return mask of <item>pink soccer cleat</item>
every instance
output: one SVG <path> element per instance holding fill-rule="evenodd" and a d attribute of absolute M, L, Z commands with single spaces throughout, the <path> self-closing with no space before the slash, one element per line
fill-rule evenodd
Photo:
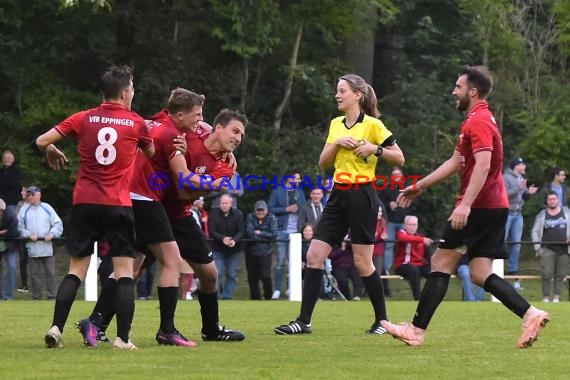
<path fill-rule="evenodd" d="M 548 313 L 531 306 L 527 311 L 523 317 L 523 325 L 522 329 L 523 331 L 517 342 L 516 347 L 522 349 L 526 348 L 531 347 L 533 343 L 537 340 L 540 333 L 543 327 L 550 321 L 550 317 Z"/>
<path fill-rule="evenodd" d="M 426 330 L 416 327 L 411 324 L 403 324 L 395 325 L 390 322 L 386 321 L 381 321 L 381 326 L 391 335 L 396 339 L 398 339 L 410 346 L 421 346 L 423 343 L 426 331 Z"/>

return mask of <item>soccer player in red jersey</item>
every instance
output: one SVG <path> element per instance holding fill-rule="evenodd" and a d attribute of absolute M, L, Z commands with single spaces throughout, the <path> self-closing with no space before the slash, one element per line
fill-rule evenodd
<path fill-rule="evenodd" d="M 229 180 L 235 171 L 224 157 L 238 147 L 244 135 L 247 122 L 246 117 L 238 112 L 224 109 L 215 117 L 213 133 L 200 135 L 194 134 L 186 134 L 188 147 L 186 157 L 187 166 L 191 172 L 198 174 L 202 179 L 202 184 L 194 191 L 188 190 L 186 186 L 180 187 L 185 201 L 180 201 L 179 195 L 175 189 L 170 188 L 165 200 L 165 204 L 170 217 L 175 238 L 179 246 L 181 255 L 192 267 L 199 280 L 198 296 L 202 321 L 201 337 L 204 341 L 240 341 L 245 339 L 244 333 L 229 329 L 219 324 L 217 281 L 218 275 L 211 250 L 200 227 L 192 215 L 191 208 L 193 201 L 205 191 L 217 189 L 224 180 L 229 184 Z"/>
<path fill-rule="evenodd" d="M 133 259 L 135 255 L 132 205 L 129 194 L 133 165 L 136 153 L 139 148 L 148 156 L 153 156 L 154 146 L 145 122 L 140 116 L 130 109 L 134 93 L 132 70 L 127 66 L 112 66 L 100 77 L 100 89 L 105 100 L 99 107 L 74 114 L 38 138 L 36 142 L 38 148 L 46 153 L 48 164 L 55 169 L 60 169 L 67 161 L 66 155 L 52 144 L 65 138 L 74 137 L 78 140 L 80 163 L 74 190 L 71 221 L 66 240 L 67 251 L 71 257 L 69 271 L 60 284 L 57 293 L 52 326 L 44 338 L 48 348 L 63 348 L 63 330 L 78 289 L 85 277 L 93 250 L 93 243 L 104 236 L 109 241 L 117 282 L 114 300 L 117 308 L 117 337 L 113 346 L 122 349 L 137 349 L 128 338 L 134 313 L 133 268 Z"/>
<path fill-rule="evenodd" d="M 493 259 L 507 259 L 507 252 L 504 244 L 505 226 L 508 214 L 508 201 L 502 175 L 503 156 L 502 139 L 486 99 L 492 88 L 492 77 L 485 66 L 466 66 L 460 72 L 452 93 L 456 99 L 456 108 L 467 115 L 461 127 L 459 139 L 452 156 L 429 175 L 418 181 L 416 185 L 405 188 L 398 200 L 401 207 L 406 207 L 425 190 L 458 172 L 460 176 L 460 192 L 443 234 L 443 242 L 431 257 L 431 272 L 423 289 L 412 324 L 396 325 L 383 320 L 382 325 L 393 336 L 412 346 L 422 345 L 430 321 L 446 293 L 451 275 L 464 255 L 468 255 L 472 281 L 498 299 L 510 310 L 523 320 L 523 331 L 516 344 L 517 348 L 526 348 L 532 345 L 550 318 L 549 314 L 532 306 L 508 283 L 492 271 Z"/>
<path fill-rule="evenodd" d="M 172 141 L 182 134 L 197 135 L 198 126 L 202 119 L 202 110 L 205 97 L 185 89 L 177 88 L 171 92 L 166 108 L 146 121 L 150 128 L 156 151 L 150 160 L 141 154 L 137 155 L 130 195 L 133 205 L 135 231 L 138 249 L 145 252 L 149 251 L 162 264 L 157 289 L 160 313 L 160 326 L 156 336 L 157 343 L 165 345 L 195 347 L 196 343 L 185 338 L 175 327 L 174 318 L 178 297 L 181 256 L 172 231 L 168 217 L 162 203 L 166 194 L 167 187 L 178 188 L 178 176 L 189 177 L 192 185 L 199 186 L 199 176 L 191 176 L 187 167 L 184 154 L 177 150 Z M 90 331 L 89 326 L 93 325 L 96 331 L 104 331 L 115 310 L 112 298 L 116 282 L 112 275 L 105 282 L 98 300 L 89 318 L 81 320 L 79 324 L 86 327 L 82 329 L 85 341 L 91 341 L 90 337 L 85 336 L 85 331 Z M 136 259 L 134 273 L 139 272 L 143 259 Z"/>

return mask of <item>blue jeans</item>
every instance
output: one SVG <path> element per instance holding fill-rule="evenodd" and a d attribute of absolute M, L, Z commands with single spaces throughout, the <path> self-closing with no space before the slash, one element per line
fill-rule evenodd
<path fill-rule="evenodd" d="M 281 291 L 282 281 L 284 271 L 285 267 L 285 263 L 287 258 L 289 242 L 277 242 L 277 251 L 275 273 L 274 290 L 277 290 Z M 289 233 L 284 231 L 279 231 L 277 238 L 279 240 L 284 240 L 289 239 Z"/>
<path fill-rule="evenodd" d="M 505 239 L 508 241 L 520 242 L 522 237 L 523 227 L 523 218 L 522 214 L 513 214 L 509 213 L 505 229 Z M 511 244 L 510 254 L 508 262 L 507 274 L 514 274 L 518 272 L 518 267 L 520 254 L 521 244 Z"/>
<path fill-rule="evenodd" d="M 151 297 L 152 293 L 154 277 L 154 270 L 155 264 L 153 263 L 148 267 L 146 268 L 144 273 L 139 279 L 136 286 L 138 298 L 141 299 L 148 299 Z"/>
<path fill-rule="evenodd" d="M 17 259 L 20 253 L 16 250 L 6 251 L 0 254 L 0 299 L 12 299 L 15 286 L 17 266 Z M 7 275 L 6 282 L 4 288 L 4 280 L 2 277 L 3 264 L 4 258 L 7 262 Z"/>
<path fill-rule="evenodd" d="M 218 274 L 218 297 L 221 299 L 232 299 L 236 284 L 237 274 L 239 269 L 241 256 L 240 252 L 228 254 L 217 251 L 213 251 L 213 253 Z M 226 281 L 222 283 L 224 272 Z"/>
<path fill-rule="evenodd" d="M 485 293 L 484 289 L 476 285 L 471 282 L 469 266 L 464 264 L 458 266 L 457 272 L 457 276 L 462 282 L 463 291 L 464 295 L 464 301 L 470 301 L 468 302 L 479 301 L 485 301 Z"/>
<path fill-rule="evenodd" d="M 384 269 L 383 267 L 385 273 L 390 273 L 393 263 L 393 255 L 394 247 L 395 243 L 391 242 L 385 242 L 384 261 Z M 387 225 L 387 240 L 392 241 L 396 240 L 396 232 L 404 226 L 399 223 L 390 223 L 390 221 Z"/>

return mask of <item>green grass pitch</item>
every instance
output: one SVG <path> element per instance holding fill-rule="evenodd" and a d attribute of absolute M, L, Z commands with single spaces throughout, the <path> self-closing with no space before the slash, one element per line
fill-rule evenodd
<path fill-rule="evenodd" d="M 488 302 L 480 303 L 444 302 L 433 320 L 423 347 L 408 347 L 388 336 L 368 336 L 363 333 L 372 323 L 372 308 L 367 299 L 359 302 L 319 301 L 314 315 L 312 335 L 276 336 L 271 328 L 292 319 L 298 314 L 299 303 L 283 301 L 220 301 L 221 322 L 230 328 L 242 330 L 248 336 L 244 342 L 203 342 L 199 339 L 200 319 L 198 301 L 179 302 L 177 313 L 177 327 L 188 337 L 198 341 L 198 348 L 166 347 L 157 345 L 154 338 L 159 323 L 157 301 L 137 301 L 131 338 L 140 350 L 127 352 L 114 350 L 110 344 L 102 344 L 96 349 L 83 347 L 81 336 L 74 327 L 74 322 L 88 314 L 93 306 L 91 302 L 77 301 L 72 309 L 64 334 L 65 349 L 44 349 L 43 337 L 51 322 L 53 303 L 45 301 L 25 301 L 0 302 L 0 379 L 282 379 L 552 379 L 568 379 L 570 370 L 570 303 L 539 305 L 550 312 L 552 319 L 532 349 L 516 350 L 515 344 L 521 330 L 521 321 L 500 304 Z M 415 309 L 415 301 L 388 301 L 388 308 L 391 321 L 409 321 Z M 114 337 L 114 323 L 108 334 Z"/>

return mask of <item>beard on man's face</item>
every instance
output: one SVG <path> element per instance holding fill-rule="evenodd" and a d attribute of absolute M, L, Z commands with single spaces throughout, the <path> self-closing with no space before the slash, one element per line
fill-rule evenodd
<path fill-rule="evenodd" d="M 462 97 L 458 97 L 456 98 L 457 102 L 456 107 L 459 112 L 463 112 L 467 110 L 470 103 L 470 101 L 468 97 L 466 96 Z"/>

